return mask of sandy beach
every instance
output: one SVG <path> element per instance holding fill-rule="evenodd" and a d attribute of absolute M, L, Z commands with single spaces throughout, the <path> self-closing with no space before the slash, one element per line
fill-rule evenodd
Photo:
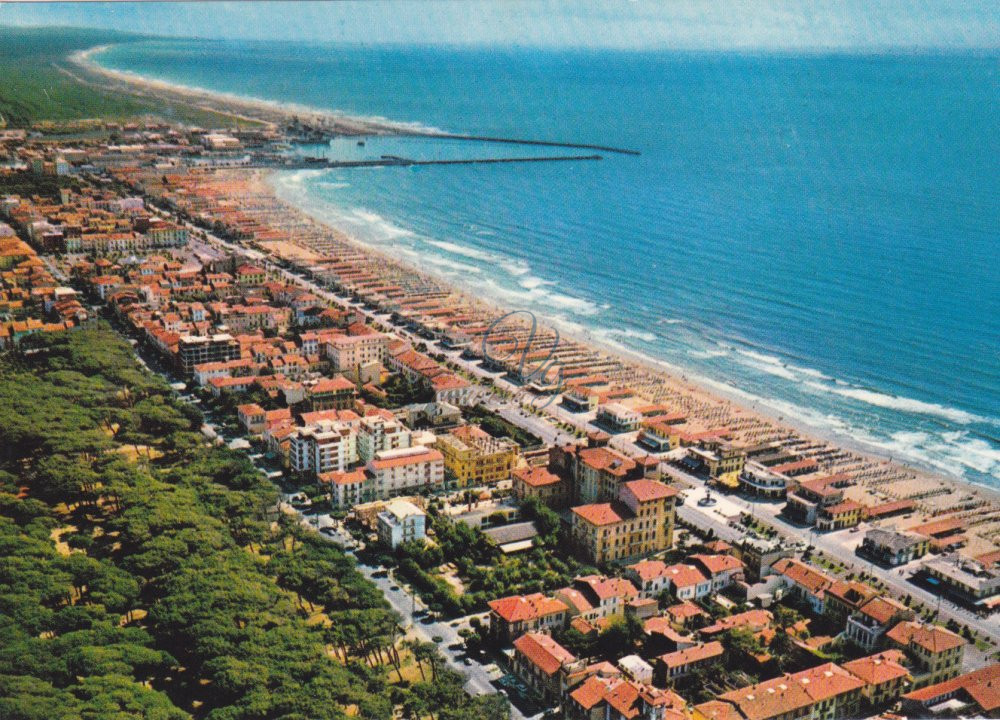
<path fill-rule="evenodd" d="M 221 93 L 201 88 L 190 87 L 103 67 L 93 60 L 93 56 L 109 49 L 112 45 L 101 45 L 72 53 L 67 59 L 72 66 L 87 76 L 87 80 L 98 83 L 113 91 L 124 92 L 146 98 L 159 99 L 169 98 L 173 102 L 180 102 L 198 109 L 220 113 L 245 122 L 280 125 L 296 119 L 322 127 L 332 133 L 348 135 L 368 135 L 425 132 L 429 130 L 416 124 L 398 123 L 382 118 L 361 118 L 313 108 Z"/>
<path fill-rule="evenodd" d="M 609 377 L 615 385 L 632 389 L 637 397 L 684 412 L 693 430 L 725 428 L 733 441 L 750 445 L 772 442 L 820 463 L 815 476 L 847 472 L 857 481 L 847 494 L 865 505 L 901 499 L 913 499 L 918 509 L 906 520 L 894 519 L 892 525 L 911 528 L 931 518 L 958 517 L 966 521 L 970 541 L 966 551 L 975 556 L 997 548 L 992 539 L 1000 535 L 1000 491 L 890 462 L 856 440 L 821 428 L 793 426 L 776 410 L 759 401 L 750 406 L 737 390 L 624 348 L 558 328 L 560 350 L 577 363 Z M 352 287 L 344 278 L 361 278 L 352 290 L 374 303 L 406 309 L 410 316 L 440 332 L 487 324 L 514 308 L 506 308 L 476 295 L 474 287 L 457 287 L 422 269 L 391 258 L 278 197 L 265 172 L 240 170 L 222 170 L 199 174 L 195 180 L 210 200 L 196 209 L 226 218 L 223 208 L 239 207 L 241 217 L 268 231 L 254 234 L 253 246 L 294 262 L 316 266 L 342 287 Z M 246 120 L 278 125 L 298 116 L 318 123 L 333 133 L 352 135 L 420 132 L 418 128 L 378 119 L 359 118 L 189 88 L 99 67 L 91 58 L 104 46 L 77 53 L 70 59 L 76 68 L 115 87 L 148 97 L 165 97 Z M 168 192 L 152 178 L 131 178 L 153 194 Z M 543 342 L 553 339 L 552 327 L 541 329 L 538 339 Z M 387 297 L 385 287 L 395 288 Z"/>

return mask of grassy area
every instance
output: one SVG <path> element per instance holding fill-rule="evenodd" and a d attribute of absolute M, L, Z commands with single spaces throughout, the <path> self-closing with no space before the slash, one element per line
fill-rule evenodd
<path fill-rule="evenodd" d="M 59 68 L 71 52 L 100 44 L 133 39 L 120 33 L 99 31 L 55 28 L 5 28 L 0 28 L 0 113 L 8 127 L 23 127 L 41 120 L 72 120 L 85 118 L 134 116 L 150 112 L 151 107 L 131 98 L 100 91 L 77 82 Z"/>
<path fill-rule="evenodd" d="M 79 81 L 80 70 L 67 62 L 67 56 L 76 51 L 104 44 L 143 39 L 143 36 L 112 31 L 64 28 L 18 28 L 0 27 L 0 127 L 26 127 L 42 121 L 66 122 L 87 119 L 123 119 L 144 116 L 155 116 L 170 120 L 213 125 L 231 125 L 233 119 L 176 103 L 106 90 L 90 82 Z"/>

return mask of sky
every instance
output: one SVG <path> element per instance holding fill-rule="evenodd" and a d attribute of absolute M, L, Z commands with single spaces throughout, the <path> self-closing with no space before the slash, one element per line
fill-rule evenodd
<path fill-rule="evenodd" d="M 760 50 L 997 49 L 1000 45 L 1000 5 L 994 0 L 651 0 L 575 0 L 569 3 L 552 0 L 423 0 L 336 2 L 98 3 L 0 3 L 0 25 L 57 25 L 119 29 L 165 35 L 264 40 L 295 40 L 368 43 L 510 45 L 549 47 L 667 48 L 697 50 Z"/>

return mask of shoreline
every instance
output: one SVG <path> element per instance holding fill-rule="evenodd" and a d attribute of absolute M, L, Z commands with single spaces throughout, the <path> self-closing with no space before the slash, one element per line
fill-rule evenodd
<path fill-rule="evenodd" d="M 124 84 L 131 92 L 146 96 L 163 93 L 190 104 L 205 103 L 213 110 L 222 111 L 244 120 L 274 124 L 301 119 L 326 125 L 331 132 L 346 135 L 380 135 L 403 134 L 433 135 L 442 131 L 415 123 L 394 122 L 386 118 L 357 116 L 306 106 L 238 95 L 151 78 L 136 73 L 108 68 L 98 63 L 92 56 L 112 48 L 116 44 L 104 44 L 71 53 L 67 57 L 68 62 L 81 70 L 111 83 Z"/>
<path fill-rule="evenodd" d="M 681 387 L 687 393 L 729 406 L 745 416 L 757 416 L 773 426 L 800 437 L 826 443 L 886 465 L 900 468 L 919 481 L 936 482 L 952 487 L 956 492 L 982 496 L 988 501 L 1000 504 L 1000 488 L 945 474 L 934 469 L 892 459 L 879 448 L 855 437 L 799 419 L 788 421 L 786 412 L 769 404 L 766 398 L 749 399 L 748 393 L 723 381 L 704 376 L 695 371 L 652 356 L 619 343 L 608 342 L 586 331 L 576 331 L 558 320 L 537 313 L 540 327 L 556 328 L 563 340 L 589 346 L 610 357 L 622 359 L 668 381 L 672 385 Z M 384 250 L 358 237 L 308 206 L 288 200 L 274 184 L 278 171 L 259 171 L 255 172 L 255 185 L 274 194 L 277 201 L 308 217 L 310 221 L 326 228 L 362 252 L 398 266 L 415 275 L 428 278 L 452 290 L 474 304 L 485 307 L 497 314 L 511 312 L 513 308 L 494 298 L 477 294 L 471 285 L 412 265 L 409 260 L 389 256 Z"/>
<path fill-rule="evenodd" d="M 755 419 L 778 432 L 845 451 L 869 463 L 898 471 L 917 482 L 946 488 L 949 495 L 956 493 L 955 502 L 978 498 L 1000 510 L 1000 489 L 888 458 L 884 450 L 832 429 L 824 429 L 796 418 L 790 423 L 786 418 L 787 413 L 769 405 L 765 399 L 748 400 L 746 392 L 690 370 L 616 343 L 609 343 L 586 332 L 583 337 L 540 314 L 540 328 L 556 328 L 562 339 L 593 350 L 634 370 L 645 379 L 662 384 L 672 394 L 744 419 Z M 473 288 L 414 266 L 409 262 L 389 255 L 305 207 L 284 199 L 269 180 L 275 173 L 255 171 L 249 174 L 251 185 L 313 226 L 323 229 L 369 258 L 376 257 L 405 273 L 437 284 L 473 307 L 498 315 L 511 309 L 499 301 L 477 294 Z M 291 118 L 301 114 L 294 108 L 270 101 L 252 99 L 183 86 L 101 67 L 90 57 L 109 46 L 105 45 L 74 53 L 70 59 L 74 64 L 105 79 L 123 83 L 142 92 L 161 93 L 190 102 L 203 102 L 217 111 L 221 108 L 263 115 L 265 122 Z M 344 134 L 418 134 L 433 137 L 436 131 L 415 131 L 413 126 L 378 120 L 370 121 L 312 109 L 304 109 L 344 128 Z M 932 512 L 919 511 L 920 515 L 935 516 L 951 512 L 946 505 Z M 291 241 L 293 245 L 314 252 L 308 245 Z M 894 497 L 887 487 L 879 487 L 878 492 Z M 227 174 L 242 171 L 226 170 Z"/>
<path fill-rule="evenodd" d="M 564 321 L 535 310 L 530 311 L 539 318 L 539 324 L 557 330 L 563 340 L 591 346 L 612 357 L 623 357 L 653 374 L 670 376 L 674 381 L 686 385 L 691 393 L 703 394 L 764 418 L 770 423 L 791 432 L 835 445 L 849 451 L 901 466 L 919 477 L 944 480 L 988 492 L 1000 503 L 1000 487 L 950 474 L 932 466 L 908 459 L 896 460 L 874 441 L 868 442 L 845 431 L 811 422 L 782 407 L 783 400 L 755 395 L 729 382 L 655 356 L 650 352 L 630 347 L 624 341 L 618 342 L 603 338 L 580 323 Z M 414 274 L 425 275 L 500 314 L 516 309 L 502 299 L 482 294 L 470 283 L 428 269 L 416 268 L 410 258 L 390 257 L 382 247 L 356 236 L 307 202 L 290 199 L 290 189 L 280 187 L 279 170 L 263 171 L 262 181 L 279 200 L 342 236 L 363 251 L 401 265 Z"/>

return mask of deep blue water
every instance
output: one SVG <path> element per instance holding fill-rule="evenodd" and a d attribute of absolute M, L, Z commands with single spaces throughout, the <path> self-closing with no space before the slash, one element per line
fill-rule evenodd
<path fill-rule="evenodd" d="M 99 56 L 101 64 L 193 86 L 466 132 L 605 144 L 638 149 L 641 156 L 607 155 L 600 162 L 288 172 L 275 180 L 281 195 L 351 230 L 362 240 L 517 308 L 530 308 L 575 330 L 669 363 L 786 417 L 882 450 L 883 454 L 1000 487 L 1000 120 L 1000 64 L 995 54 L 819 55 L 340 47 L 305 44 L 160 42 L 115 47 Z M 362 148 L 347 140 L 317 150 L 339 157 L 397 154 L 418 157 L 532 153 L 538 150 L 412 139 L 372 139 Z"/>

